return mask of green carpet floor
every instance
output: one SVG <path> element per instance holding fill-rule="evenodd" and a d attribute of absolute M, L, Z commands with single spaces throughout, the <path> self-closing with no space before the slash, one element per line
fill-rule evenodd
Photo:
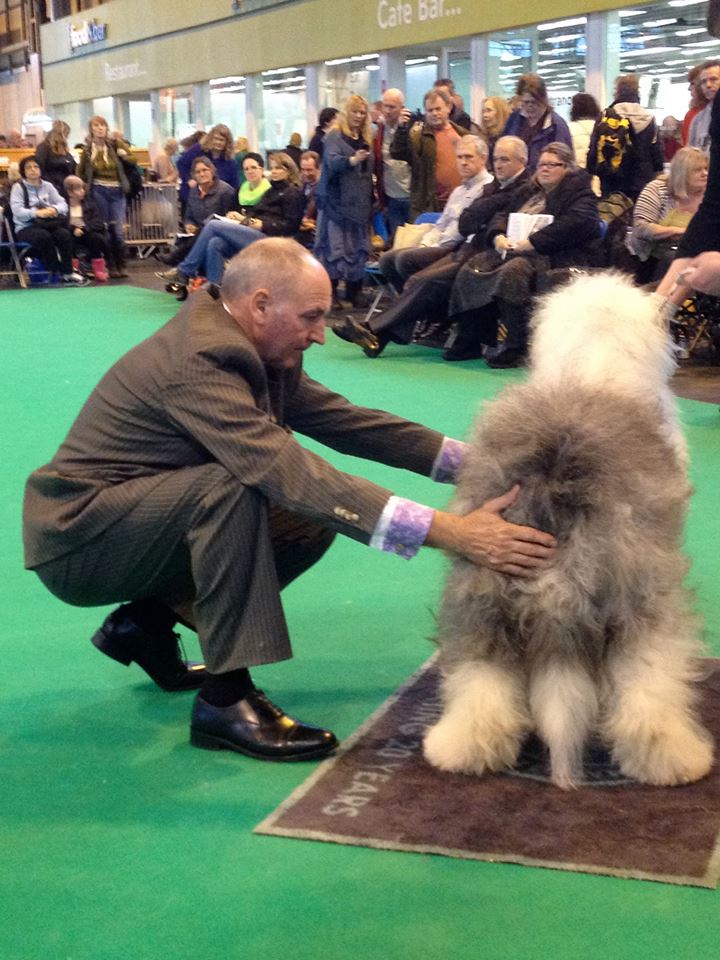
<path fill-rule="evenodd" d="M 130 288 L 0 292 L 4 469 L 0 478 L 1 568 L 4 597 L 0 873 L 0 960 L 204 960 L 210 958 L 286 960 L 479 960 L 518 958 L 692 958 L 718 957 L 718 894 L 706 890 L 251 835 L 251 830 L 306 777 L 314 765 L 274 765 L 193 749 L 186 740 L 191 696 L 158 692 L 136 667 L 126 669 L 95 652 L 88 640 L 105 612 L 66 607 L 44 591 L 32 574 L 22 571 L 20 529 L 22 486 L 28 472 L 51 456 L 89 390 L 116 357 L 157 328 L 177 306 L 168 296 Z M 347 736 L 427 657 L 445 560 L 432 550 L 407 563 L 343 539 L 318 566 L 285 594 L 296 659 L 256 671 L 260 683 L 286 710 Z M 444 365 L 437 352 L 395 347 L 374 363 L 330 335 L 328 344 L 308 354 L 308 371 L 358 402 L 389 408 L 456 436 L 464 435 L 480 403 L 521 372 L 490 372 L 480 363 Z M 695 563 L 691 574 L 713 654 L 720 655 L 718 592 L 720 417 L 715 406 L 686 401 L 680 405 L 691 447 L 695 493 L 686 543 Z M 389 485 L 398 492 L 440 506 L 449 491 L 421 477 L 332 455 L 332 461 Z"/>

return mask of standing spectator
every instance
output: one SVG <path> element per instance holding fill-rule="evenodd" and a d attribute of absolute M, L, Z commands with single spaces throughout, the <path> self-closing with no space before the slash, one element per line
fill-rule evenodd
<path fill-rule="evenodd" d="M 339 111 L 333 107 L 326 107 L 321 110 L 318 120 L 318 124 L 312 137 L 309 144 L 308 149 L 317 153 L 322 160 L 323 153 L 324 137 L 331 128 Z"/>
<path fill-rule="evenodd" d="M 595 124 L 602 114 L 598 103 L 592 95 L 584 92 L 573 95 L 572 101 L 569 128 L 572 140 L 577 165 L 583 170 L 586 166 L 587 158 L 591 137 Z"/>
<path fill-rule="evenodd" d="M 480 128 L 480 133 L 488 144 L 489 154 L 488 169 L 493 172 L 493 156 L 495 144 L 502 134 L 511 112 L 510 106 L 504 98 L 497 96 L 484 98 L 482 105 Z"/>
<path fill-rule="evenodd" d="M 448 94 L 452 103 L 450 115 L 450 121 L 470 133 L 473 123 L 469 115 L 464 109 L 462 98 L 456 91 L 454 83 L 450 78 L 438 78 L 433 85 L 435 89 L 444 89 Z"/>
<path fill-rule="evenodd" d="M 373 141 L 374 167 L 377 193 L 381 208 L 384 213 L 391 244 L 396 228 L 410 218 L 410 167 L 407 162 L 393 159 L 390 154 L 390 148 L 399 124 L 400 116 L 405 104 L 403 92 L 395 87 L 385 91 L 382 98 L 382 118 Z"/>
<path fill-rule="evenodd" d="M 105 223 L 95 202 L 88 194 L 85 184 L 79 176 L 71 175 L 66 178 L 64 187 L 68 202 L 69 229 L 71 233 L 73 259 L 79 259 L 82 254 L 89 256 L 93 277 L 98 282 L 107 282 L 108 276 L 106 265 L 108 254 Z"/>
<path fill-rule="evenodd" d="M 596 125 L 591 138 L 587 161 L 587 170 L 592 174 L 597 174 L 600 180 L 602 196 L 618 191 L 634 201 L 645 185 L 664 169 L 664 158 L 656 122 L 652 114 L 639 103 L 639 77 L 633 74 L 619 77 L 616 82 L 614 99 Z M 607 113 L 610 109 L 622 120 L 627 120 L 629 138 L 617 165 L 612 164 L 612 170 L 603 162 L 601 136 Z"/>
<path fill-rule="evenodd" d="M 285 148 L 284 152 L 291 157 L 295 164 L 299 167 L 302 153 L 302 138 L 300 132 L 293 132 L 290 136 L 289 141 Z"/>
<path fill-rule="evenodd" d="M 670 163 L 676 154 L 682 147 L 682 135 L 681 124 L 679 120 L 673 116 L 668 116 L 664 118 L 659 130 L 659 134 L 664 156 L 665 163 Z"/>
<path fill-rule="evenodd" d="M 181 209 L 181 217 L 184 213 L 184 208 L 189 192 L 189 181 L 191 178 L 191 169 L 195 158 L 199 155 L 200 151 L 196 150 L 195 148 L 204 135 L 201 131 L 195 131 L 194 133 L 184 138 L 179 142 L 182 149 L 177 161 L 177 166 L 180 180 L 179 197 Z"/>
<path fill-rule="evenodd" d="M 240 187 L 245 181 L 245 175 L 243 169 L 243 162 L 249 151 L 249 144 L 247 138 L 243 136 L 238 136 L 235 141 L 235 160 L 238 173 L 238 180 Z"/>
<path fill-rule="evenodd" d="M 36 156 L 41 169 L 42 178 L 52 183 L 61 195 L 67 199 L 64 182 L 66 177 L 74 174 L 77 167 L 75 159 L 70 152 L 67 139 L 70 131 L 69 125 L 61 120 L 55 120 L 50 131 L 42 142 L 38 145 Z"/>
<path fill-rule="evenodd" d="M 123 158 L 132 161 L 132 148 L 124 139 L 109 139 L 107 122 L 102 116 L 95 116 L 90 119 L 88 136 L 81 155 L 78 173 L 85 182 L 109 229 L 111 245 L 110 264 L 110 276 L 117 279 L 129 276 L 125 270 L 126 252 L 124 240 L 124 228 L 126 213 L 126 196 L 131 188 L 122 164 Z"/>
<path fill-rule="evenodd" d="M 453 123 L 450 119 L 452 102 L 446 88 L 433 88 L 424 95 L 425 121 L 410 125 L 411 113 L 406 107 L 401 111 L 399 124 L 390 149 L 391 158 L 408 162 L 411 168 L 411 189 L 410 220 L 414 220 L 421 212 L 442 210 L 452 190 L 460 184 L 460 176 L 457 169 L 455 150 L 458 140 L 470 131 Z"/>
<path fill-rule="evenodd" d="M 176 184 L 180 178 L 174 158 L 178 150 L 178 142 L 173 138 L 169 138 L 163 146 L 162 151 L 158 153 L 153 164 L 153 169 L 157 177 L 157 182 L 167 184 Z"/>
<path fill-rule="evenodd" d="M 317 221 L 317 205 L 316 192 L 320 176 L 320 159 L 317 153 L 309 150 L 302 153 L 300 161 L 300 173 L 304 203 L 301 222 L 296 238 L 305 247 L 312 250 L 315 242 Z"/>
<path fill-rule="evenodd" d="M 682 145 L 686 146 L 688 142 L 690 127 L 692 121 L 697 114 L 702 111 L 706 103 L 704 96 L 698 85 L 699 76 L 703 65 L 698 64 L 692 67 L 688 72 L 688 89 L 690 96 L 690 101 L 688 110 L 682 122 Z"/>
<path fill-rule="evenodd" d="M 372 206 L 372 166 L 370 149 L 372 141 L 372 132 L 367 101 L 354 93 L 348 99 L 325 138 L 321 176 L 317 191 L 319 213 L 316 233 L 315 254 L 327 271 L 332 283 L 333 309 L 344 309 L 338 297 L 338 284 L 341 279 L 345 281 L 345 298 L 354 306 L 359 306 L 365 266 L 370 252 L 370 221 Z"/>
<path fill-rule="evenodd" d="M 702 109 L 693 119 L 690 125 L 688 140 L 688 146 L 697 147 L 708 153 L 710 148 L 710 135 L 709 131 L 713 101 L 720 86 L 720 61 L 714 60 L 702 63 L 697 84 L 704 99 L 705 104 Z"/>
<path fill-rule="evenodd" d="M 13 184 L 10 195 L 10 205 L 16 230 L 16 241 L 30 244 L 30 253 L 38 258 L 49 275 L 60 273 L 62 282 L 68 285 L 86 285 L 87 279 L 72 269 L 72 242 L 67 223 L 68 204 L 49 181 L 42 180 L 40 167 L 34 154 L 23 158 L 19 163 L 20 180 Z"/>
<path fill-rule="evenodd" d="M 504 135 L 518 136 L 527 144 L 528 150 L 527 168 L 530 173 L 534 173 L 541 152 L 552 142 L 562 142 L 572 149 L 573 143 L 567 124 L 552 108 L 548 99 L 545 83 L 538 74 L 528 73 L 519 77 L 516 88 L 516 96 L 519 106 L 512 111 L 504 130 Z"/>
<path fill-rule="evenodd" d="M 14 149 L 20 149 L 29 147 L 30 145 L 29 141 L 23 137 L 21 131 L 17 129 L 13 129 L 9 131 L 7 142 L 7 147 Z"/>

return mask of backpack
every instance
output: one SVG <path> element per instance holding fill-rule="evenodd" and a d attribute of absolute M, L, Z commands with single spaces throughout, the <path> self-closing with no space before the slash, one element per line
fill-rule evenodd
<path fill-rule="evenodd" d="M 602 179 L 619 175 L 621 166 L 633 149 L 634 132 L 630 120 L 618 114 L 614 108 L 610 106 L 604 111 L 597 124 L 596 163 L 594 172 Z"/>

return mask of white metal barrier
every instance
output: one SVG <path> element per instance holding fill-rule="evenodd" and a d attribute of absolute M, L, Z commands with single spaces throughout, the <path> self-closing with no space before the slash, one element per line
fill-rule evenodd
<path fill-rule="evenodd" d="M 144 258 L 150 255 L 158 247 L 173 242 L 178 229 L 179 218 L 178 189 L 174 184 L 161 184 L 149 183 L 144 185 L 141 194 L 127 204 L 125 234 L 126 244 L 138 247 L 138 257 Z"/>

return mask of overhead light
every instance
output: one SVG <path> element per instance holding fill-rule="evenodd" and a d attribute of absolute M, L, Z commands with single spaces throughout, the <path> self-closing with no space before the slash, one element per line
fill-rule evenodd
<path fill-rule="evenodd" d="M 684 48 L 695 48 L 699 49 L 706 48 L 710 48 L 719 44 L 720 44 L 720 40 L 716 39 L 708 39 L 710 40 L 699 42 L 685 43 L 681 45 Z"/>
<path fill-rule="evenodd" d="M 647 10 L 628 9 L 624 10 L 620 9 L 619 14 L 620 18 L 628 18 L 647 14 Z"/>
<path fill-rule="evenodd" d="M 283 68 L 276 68 L 267 70 L 262 72 L 263 76 L 296 72 L 303 68 L 297 67 L 285 67 Z"/>
<path fill-rule="evenodd" d="M 378 53 L 373 54 L 355 55 L 344 58 L 338 58 L 324 61 L 325 65 L 340 65 L 352 62 L 363 62 L 380 58 Z"/>
<path fill-rule="evenodd" d="M 545 31 L 565 27 L 584 25 L 587 21 L 587 17 L 581 17 L 545 23 L 537 26 L 537 31 Z"/>
<path fill-rule="evenodd" d="M 689 36 L 707 32 L 706 27 L 697 27 L 695 28 L 689 28 L 675 31 L 674 34 L 681 37 L 684 36 Z"/>
<path fill-rule="evenodd" d="M 684 7 L 693 5 L 704 4 L 708 1 L 706 0 L 669 0 L 669 6 L 674 7 Z"/>
<path fill-rule="evenodd" d="M 381 67 L 377 64 L 367 64 L 364 68 L 368 71 L 378 71 Z"/>
<path fill-rule="evenodd" d="M 665 18 L 667 19 L 662 19 L 646 21 L 642 21 L 642 26 L 648 28 L 659 27 L 672 24 L 678 22 L 677 18 Z"/>
<path fill-rule="evenodd" d="M 544 38 L 544 42 L 550 44 L 554 44 L 567 42 L 582 38 L 584 38 L 584 33 L 577 33 L 573 34 L 569 34 Z"/>

